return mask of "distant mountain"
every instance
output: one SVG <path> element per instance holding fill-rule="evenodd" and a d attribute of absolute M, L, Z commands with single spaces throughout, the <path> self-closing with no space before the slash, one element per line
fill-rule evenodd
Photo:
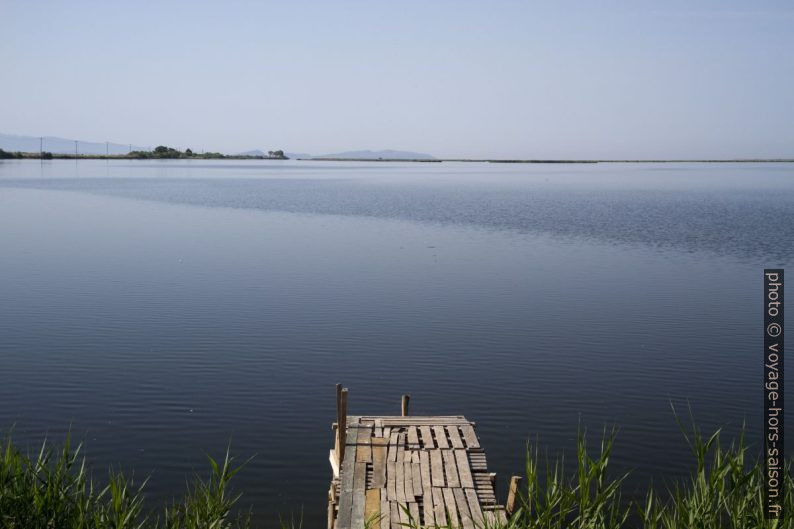
<path fill-rule="evenodd" d="M 0 149 L 11 152 L 40 152 L 40 137 L 10 135 L 0 133 Z M 131 145 L 111 143 L 78 141 L 77 149 L 80 154 L 94 154 L 101 155 L 106 153 L 113 154 L 128 154 Z M 43 138 L 41 149 L 46 152 L 73 154 L 75 150 L 75 140 L 48 136 Z M 151 150 L 151 147 L 144 147 L 132 145 L 132 150 Z"/>
<path fill-rule="evenodd" d="M 314 156 L 313 158 L 371 159 L 375 160 L 380 159 L 394 159 L 417 160 L 435 160 L 433 156 L 428 154 L 405 151 L 389 150 L 372 151 L 368 150 L 360 151 L 349 151 L 319 156 Z"/>

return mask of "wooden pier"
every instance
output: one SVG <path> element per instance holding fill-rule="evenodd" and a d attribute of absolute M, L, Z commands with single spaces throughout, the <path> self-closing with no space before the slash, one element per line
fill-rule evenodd
<path fill-rule="evenodd" d="M 329 492 L 328 529 L 402 529 L 408 527 L 459 527 L 463 529 L 475 529 L 493 525 L 506 519 L 506 508 L 497 502 L 495 491 L 495 474 L 488 472 L 485 453 L 476 434 L 475 425 L 462 416 L 408 416 L 408 396 L 403 397 L 402 416 L 347 416 L 347 390 L 337 386 L 336 446 L 330 453 L 333 478 Z M 517 477 L 510 485 L 508 504 L 511 511 L 515 500 Z"/>

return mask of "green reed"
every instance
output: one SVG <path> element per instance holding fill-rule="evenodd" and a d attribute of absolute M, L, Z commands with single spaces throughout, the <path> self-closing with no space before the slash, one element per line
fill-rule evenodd
<path fill-rule="evenodd" d="M 504 523 L 487 522 L 485 529 L 794 529 L 794 489 L 791 475 L 792 460 L 785 462 L 783 489 L 784 519 L 774 521 L 764 519 L 762 462 L 748 452 L 743 432 L 729 444 L 722 443 L 720 430 L 706 437 L 693 422 L 688 428 L 678 422 L 692 453 L 693 469 L 691 476 L 661 491 L 651 488 L 643 501 L 626 502 L 621 498 L 621 488 L 628 474 L 612 475 L 609 465 L 616 436 L 616 430 L 604 430 L 598 450 L 589 451 L 586 433 L 579 431 L 575 461 L 567 465 L 564 458 L 541 460 L 537 448 L 527 447 L 524 483 L 519 494 L 517 511 Z M 145 510 L 143 493 L 146 482 L 111 471 L 104 486 L 98 486 L 89 473 L 79 445 L 73 447 L 68 436 L 60 450 L 46 441 L 35 455 L 23 455 L 8 438 L 0 449 L 0 528 L 15 529 L 199 529 L 250 528 L 251 513 L 231 514 L 241 495 L 231 493 L 229 483 L 242 466 L 235 466 L 229 452 L 219 461 L 208 456 L 210 471 L 206 478 L 197 476 L 189 483 L 183 497 L 156 511 Z M 304 525 L 301 518 L 280 523 L 282 529 L 298 529 Z M 364 529 L 380 528 L 380 518 L 367 519 Z M 410 518 L 407 527 L 418 528 L 420 524 L 406 511 Z"/>
<path fill-rule="evenodd" d="M 220 463 L 208 455 L 211 471 L 206 480 L 196 476 L 182 499 L 174 502 L 158 512 L 145 512 L 143 492 L 147 479 L 138 483 L 118 472 L 110 471 L 106 486 L 98 487 L 88 472 L 85 458 L 81 457 L 81 446 L 72 447 L 69 436 L 59 451 L 45 441 L 35 457 L 22 454 L 13 444 L 10 438 L 5 441 L 0 458 L 0 527 L 7 529 L 206 529 L 249 528 L 248 516 L 232 516 L 230 511 L 240 496 L 229 494 L 229 481 L 241 468 L 232 466 L 233 461 L 228 452 Z"/>

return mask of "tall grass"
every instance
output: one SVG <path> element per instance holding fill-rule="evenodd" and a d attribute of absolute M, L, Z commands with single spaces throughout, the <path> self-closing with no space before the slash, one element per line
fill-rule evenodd
<path fill-rule="evenodd" d="M 621 496 L 621 489 L 627 474 L 612 476 L 608 468 L 617 432 L 604 430 L 599 449 L 591 454 L 585 433 L 579 431 L 575 461 L 569 466 L 563 458 L 541 460 L 537 449 L 528 447 L 526 457 L 526 480 L 519 497 L 520 508 L 504 523 L 488 523 L 489 529 L 794 529 L 794 488 L 791 475 L 792 461 L 786 461 L 783 485 L 784 519 L 764 520 L 763 489 L 763 466 L 759 460 L 750 456 L 742 434 L 727 445 L 721 442 L 721 431 L 706 437 L 694 424 L 681 429 L 692 452 L 694 469 L 690 478 L 661 491 L 651 489 L 643 501 L 626 502 Z M 242 467 L 235 467 L 228 451 L 221 462 L 209 457 L 210 472 L 207 478 L 196 477 L 188 486 L 184 497 L 156 511 L 146 511 L 143 492 L 147 479 L 140 482 L 113 471 L 103 486 L 98 486 L 89 475 L 80 445 L 73 447 L 68 437 L 59 450 L 44 442 L 40 451 L 32 456 L 23 455 L 8 438 L 0 447 L 0 529 L 225 529 L 250 527 L 250 513 L 234 516 L 231 510 L 241 496 L 230 493 L 229 482 Z M 297 521 L 281 522 L 282 529 L 301 528 L 302 518 Z M 378 529 L 380 520 L 371 518 L 363 529 Z M 408 527 L 419 527 L 413 520 Z"/>
<path fill-rule="evenodd" d="M 50 443 L 44 442 L 36 457 L 29 457 L 21 453 L 13 444 L 10 438 L 4 442 L 0 464 L 0 528 L 9 529 L 218 529 L 249 527 L 248 518 L 244 516 L 231 517 L 231 510 L 238 498 L 229 493 L 229 481 L 241 468 L 232 466 L 233 461 L 228 452 L 220 463 L 208 455 L 211 471 L 208 478 L 202 479 L 197 476 L 182 499 L 167 506 L 160 512 L 145 512 L 143 490 L 147 480 L 138 483 L 120 473 L 111 471 L 105 486 L 97 486 L 89 474 L 79 445 L 73 448 L 68 436 L 62 448 L 57 451 Z"/>

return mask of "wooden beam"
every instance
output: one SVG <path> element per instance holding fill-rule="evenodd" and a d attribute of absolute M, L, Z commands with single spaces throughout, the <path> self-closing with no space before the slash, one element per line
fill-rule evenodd
<path fill-rule="evenodd" d="M 407 395 L 402 395 L 401 410 L 401 415 L 404 417 L 408 416 L 409 405 L 410 395 L 405 394 Z"/>
<path fill-rule="evenodd" d="M 339 403 L 337 434 L 337 441 L 339 444 L 339 456 L 338 458 L 341 463 L 344 459 L 346 445 L 345 438 L 346 440 L 347 420 L 347 404 L 348 390 L 344 388 L 340 390 Z"/>
<path fill-rule="evenodd" d="M 512 476 L 510 483 L 507 501 L 505 508 L 507 514 L 512 514 L 515 512 L 516 504 L 518 496 L 518 488 L 522 479 L 520 476 Z"/>

